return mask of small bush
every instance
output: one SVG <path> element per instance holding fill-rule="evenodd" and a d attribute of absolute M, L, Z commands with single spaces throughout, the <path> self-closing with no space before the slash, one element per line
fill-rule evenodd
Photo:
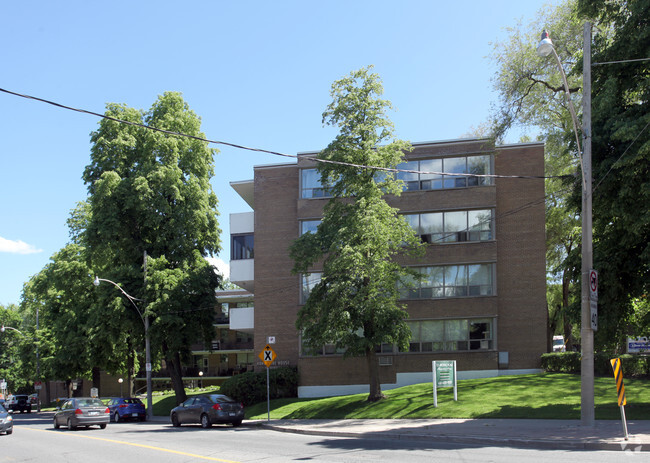
<path fill-rule="evenodd" d="M 618 355 L 604 352 L 594 353 L 594 372 L 595 376 L 610 376 L 614 374 L 609 360 L 620 357 L 624 376 L 636 378 L 645 378 L 650 376 L 650 363 L 647 356 L 633 355 L 628 354 Z M 541 358 L 542 368 L 547 372 L 572 373 L 577 374 L 581 372 L 581 354 L 578 352 L 558 352 L 543 354 Z"/>
<path fill-rule="evenodd" d="M 247 406 L 267 400 L 266 370 L 261 372 L 248 372 L 234 376 L 225 381 L 221 386 L 220 391 L 234 399 L 243 403 Z M 269 371 L 269 393 L 271 399 L 297 397 L 298 379 L 298 373 L 296 368 L 286 367 L 274 368 Z"/>
<path fill-rule="evenodd" d="M 543 354 L 541 358 L 542 368 L 547 372 L 572 373 L 576 373 L 580 372 L 581 353 L 577 352 L 557 352 L 551 353 Z"/>

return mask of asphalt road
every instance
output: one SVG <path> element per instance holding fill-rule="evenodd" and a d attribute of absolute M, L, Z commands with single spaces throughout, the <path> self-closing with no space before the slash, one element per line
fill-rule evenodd
<path fill-rule="evenodd" d="M 620 451 L 576 451 L 523 449 L 404 441 L 313 436 L 278 432 L 245 425 L 239 428 L 217 425 L 206 431 L 197 426 L 174 428 L 168 423 L 158 422 L 136 423 L 111 423 L 104 431 L 96 427 L 71 431 L 65 429 L 53 430 L 51 415 L 15 414 L 14 434 L 0 437 L 0 462 L 111 462 L 142 463 L 153 461 L 158 463 L 215 461 L 220 462 L 260 462 L 269 463 L 295 461 L 334 462 L 406 462 L 411 463 L 428 462 L 493 462 L 522 463 L 546 460 L 581 462 L 626 462 L 643 461 L 644 456 Z"/>

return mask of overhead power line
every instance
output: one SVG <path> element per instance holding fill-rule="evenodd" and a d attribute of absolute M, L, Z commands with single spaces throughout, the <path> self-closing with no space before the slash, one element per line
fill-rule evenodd
<path fill-rule="evenodd" d="M 183 133 L 158 128 L 135 122 L 124 120 L 103 114 L 87 110 L 61 104 L 53 101 L 0 88 L 0 91 L 8 94 L 45 103 L 60 108 L 94 116 L 123 124 L 140 127 L 146 129 L 174 136 L 178 136 L 218 145 L 228 146 L 233 148 L 291 158 L 298 159 L 299 155 L 293 155 L 265 149 L 249 147 L 233 143 L 209 139 Z M 317 158 L 310 158 L 310 160 L 321 163 L 340 165 L 362 169 L 369 169 L 394 173 L 407 173 L 467 177 L 496 178 L 525 179 L 530 179 L 567 178 L 573 176 L 533 176 L 511 175 L 480 174 L 462 173 L 454 173 L 387 168 L 382 167 L 336 161 Z"/>

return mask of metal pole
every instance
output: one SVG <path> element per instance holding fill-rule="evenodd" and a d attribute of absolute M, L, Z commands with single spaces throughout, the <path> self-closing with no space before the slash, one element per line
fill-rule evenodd
<path fill-rule="evenodd" d="M 40 383 L 40 368 L 39 345 L 38 339 L 39 321 L 39 307 L 37 304 L 36 311 L 36 341 L 37 339 L 36 346 L 36 378 Z M 37 396 L 37 412 L 41 412 L 41 402 L 40 398 L 42 389 L 39 389 Z M 42 388 L 42 382 L 40 387 Z"/>
<path fill-rule="evenodd" d="M 147 419 L 150 421 L 153 417 L 152 385 L 152 372 L 150 343 L 149 328 L 149 319 L 148 315 L 144 315 L 145 345 L 145 362 L 147 389 Z M 147 259 L 147 253 L 145 249 L 144 254 L 144 261 L 143 265 L 144 275 L 144 281 L 145 285 L 144 290 L 146 290 Z M 146 304 L 143 300 L 143 316 L 146 312 Z"/>
<path fill-rule="evenodd" d="M 622 423 L 624 434 L 624 439 L 627 441 L 629 439 L 627 426 L 625 413 L 624 406 L 625 405 L 621 405 L 620 407 Z"/>
<path fill-rule="evenodd" d="M 270 422 L 270 385 L 269 372 L 270 368 L 268 367 L 266 368 L 267 378 L 267 421 Z"/>
<path fill-rule="evenodd" d="M 582 260 L 581 273 L 582 277 L 581 292 L 581 349 L 582 353 L 581 368 L 581 425 L 586 426 L 595 426 L 594 389 L 594 335 L 591 323 L 591 313 L 589 283 L 589 273 L 593 266 L 592 206 L 592 174 L 591 137 L 591 22 L 585 22 L 583 33 L 583 146 L 583 158 L 582 162 L 583 174 L 582 217 Z"/>

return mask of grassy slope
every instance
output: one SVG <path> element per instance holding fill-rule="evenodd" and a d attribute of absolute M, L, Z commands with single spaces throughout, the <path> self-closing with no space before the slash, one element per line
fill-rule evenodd
<path fill-rule="evenodd" d="M 311 399 L 283 399 L 271 401 L 271 419 L 291 418 L 356 419 L 411 418 L 521 418 L 544 419 L 580 419 L 580 376 L 567 374 L 546 374 L 507 376 L 485 379 L 458 381 L 458 402 L 453 402 L 453 392 L 451 388 L 439 389 L 438 394 L 438 408 L 433 408 L 432 384 L 426 383 L 385 391 L 387 399 L 376 403 L 367 403 L 365 394 L 331 398 Z M 628 419 L 650 419 L 650 381 L 625 379 L 627 401 L 626 414 Z M 620 419 L 620 410 L 617 404 L 616 388 L 614 378 L 595 378 L 596 419 Z M 247 419 L 267 419 L 267 403 L 260 403 L 246 408 Z"/>

